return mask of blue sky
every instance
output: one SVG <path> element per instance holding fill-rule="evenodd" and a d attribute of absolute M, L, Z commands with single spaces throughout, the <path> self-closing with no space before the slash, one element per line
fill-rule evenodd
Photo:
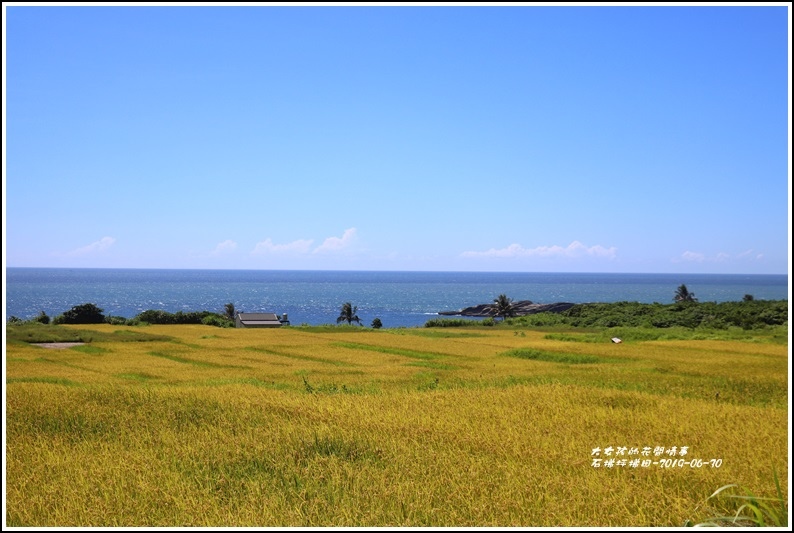
<path fill-rule="evenodd" d="M 4 259 L 6 266 L 177 268 L 728 273 L 788 273 L 790 257 L 790 11 L 788 6 L 498 6 L 346 6 L 34 7 L 4 3 Z"/>

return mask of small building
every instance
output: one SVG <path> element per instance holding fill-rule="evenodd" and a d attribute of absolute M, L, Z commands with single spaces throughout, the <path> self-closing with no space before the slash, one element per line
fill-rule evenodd
<path fill-rule="evenodd" d="M 280 327 L 283 323 L 275 313 L 243 313 L 241 312 L 236 314 L 235 319 L 235 326 L 238 328 L 246 327 L 247 328 L 269 328 Z M 286 319 L 286 313 L 283 318 Z M 286 324 L 289 324 L 287 320 Z"/>

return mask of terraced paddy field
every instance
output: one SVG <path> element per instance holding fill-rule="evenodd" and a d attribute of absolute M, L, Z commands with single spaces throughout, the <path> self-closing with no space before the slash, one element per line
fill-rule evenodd
<path fill-rule="evenodd" d="M 682 526 L 739 509 L 731 500 L 706 498 L 723 485 L 737 484 L 762 497 L 776 497 L 775 477 L 779 478 L 784 499 L 788 501 L 788 343 L 761 336 L 735 340 L 704 339 L 597 342 L 586 333 L 520 330 L 503 327 L 373 329 L 353 327 L 289 327 L 277 329 L 226 329 L 196 325 L 131 327 L 129 325 L 58 326 L 59 340 L 80 340 L 86 343 L 50 349 L 18 340 L 6 341 L 6 526 L 272 526 L 594 526 Z"/>

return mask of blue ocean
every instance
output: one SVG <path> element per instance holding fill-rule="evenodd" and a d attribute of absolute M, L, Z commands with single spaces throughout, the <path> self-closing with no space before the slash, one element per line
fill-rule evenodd
<path fill-rule="evenodd" d="M 788 275 L 561 273 L 298 271 L 234 270 L 103 269 L 6 268 L 6 317 L 32 318 L 42 311 L 53 317 L 81 304 L 94 303 L 108 315 L 130 318 L 145 310 L 222 312 L 225 304 L 233 303 L 237 311 L 287 313 L 292 325 L 335 324 L 342 304 L 348 302 L 357 307 L 361 323 L 368 326 L 377 316 L 387 328 L 421 326 L 438 313 L 490 302 L 502 293 L 516 301 L 529 300 L 538 303 L 570 302 L 575 303 L 633 301 L 644 303 L 672 303 L 676 288 L 684 283 L 699 301 L 739 301 L 747 294 L 762 300 L 788 300 Z"/>

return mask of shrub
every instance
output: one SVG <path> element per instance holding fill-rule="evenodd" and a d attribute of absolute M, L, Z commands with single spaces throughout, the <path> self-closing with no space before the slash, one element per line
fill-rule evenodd
<path fill-rule="evenodd" d="M 719 497 L 723 497 L 732 508 L 726 513 L 711 517 L 704 522 L 694 524 L 690 521 L 685 522 L 684 526 L 724 526 L 745 527 L 750 526 L 784 528 L 788 527 L 788 511 L 777 474 L 776 469 L 773 473 L 777 497 L 758 497 L 745 487 L 734 484 L 725 485 L 716 490 L 707 500 L 715 500 Z M 736 494 L 737 490 L 745 494 Z"/>
<path fill-rule="evenodd" d="M 136 315 L 135 319 L 141 322 L 146 322 L 150 324 L 171 324 L 174 322 L 171 314 L 165 311 L 159 310 L 147 310 Z"/>
<path fill-rule="evenodd" d="M 58 317 L 52 322 L 56 324 L 100 324 L 105 322 L 105 317 L 102 309 L 98 308 L 95 304 L 89 303 L 75 306 Z"/>
<path fill-rule="evenodd" d="M 425 327 L 471 327 L 477 324 L 476 322 L 466 319 L 452 319 L 438 318 L 429 320 L 425 323 Z"/>
<path fill-rule="evenodd" d="M 226 319 L 221 315 L 207 311 L 195 312 L 188 312 L 178 311 L 175 313 L 171 313 L 161 310 L 148 310 L 140 313 L 135 317 L 138 321 L 153 324 L 169 325 L 172 324 L 202 324 L 204 319 L 209 316 L 214 316 L 224 320 Z"/>
<path fill-rule="evenodd" d="M 234 327 L 235 325 L 233 321 L 224 316 L 213 314 L 211 314 L 204 317 L 200 322 L 205 325 L 227 328 Z"/>
<path fill-rule="evenodd" d="M 506 323 L 511 326 L 524 327 L 539 327 L 565 325 L 569 322 L 558 313 L 548 312 L 543 312 L 512 318 L 507 318 Z"/>

